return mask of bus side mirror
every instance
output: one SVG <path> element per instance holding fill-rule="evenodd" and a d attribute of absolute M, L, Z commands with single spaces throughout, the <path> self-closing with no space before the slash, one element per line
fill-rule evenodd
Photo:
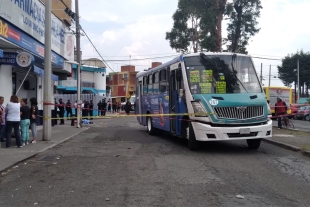
<path fill-rule="evenodd" d="M 176 79 L 177 81 L 181 81 L 182 79 L 182 74 L 180 69 L 176 70 Z"/>

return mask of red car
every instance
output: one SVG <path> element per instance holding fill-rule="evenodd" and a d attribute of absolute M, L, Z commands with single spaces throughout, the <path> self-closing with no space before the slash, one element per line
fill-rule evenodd
<path fill-rule="evenodd" d="M 291 112 L 292 116 L 290 118 L 298 119 L 297 118 L 297 116 L 296 116 L 300 108 L 304 106 L 303 104 L 291 104 L 290 107 Z"/>
<path fill-rule="evenodd" d="M 310 106 L 304 106 L 300 107 L 300 108 L 297 114 L 297 119 L 304 119 L 308 121 L 310 120 Z"/>

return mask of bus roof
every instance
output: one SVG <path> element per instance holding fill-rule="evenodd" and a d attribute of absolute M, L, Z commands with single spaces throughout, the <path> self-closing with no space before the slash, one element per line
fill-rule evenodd
<path fill-rule="evenodd" d="M 142 71 L 138 73 L 137 73 L 136 77 L 139 78 L 139 77 L 154 73 L 154 72 L 159 70 L 170 65 L 174 64 L 178 62 L 181 62 L 183 58 L 197 56 L 201 53 L 192 53 L 190 54 L 186 54 L 178 56 L 173 59 L 172 60 L 165 63 L 156 67 L 146 71 Z M 204 52 L 205 55 L 219 55 L 217 56 L 224 55 L 230 55 L 237 54 L 239 56 L 244 56 L 251 57 L 248 55 L 236 53 L 226 52 Z"/>

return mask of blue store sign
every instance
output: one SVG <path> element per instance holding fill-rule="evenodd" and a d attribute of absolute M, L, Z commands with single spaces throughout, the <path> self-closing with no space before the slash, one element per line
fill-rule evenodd
<path fill-rule="evenodd" d="M 0 49 L 0 58 L 4 57 L 3 56 L 3 50 Z"/>
<path fill-rule="evenodd" d="M 4 58 L 0 58 L 0 64 L 11 65 L 18 66 L 24 68 L 32 67 L 31 71 L 35 73 L 40 76 L 44 76 L 44 70 L 34 65 L 33 66 L 34 62 L 39 63 L 37 62 L 39 58 L 36 58 L 30 54 L 25 52 L 18 53 L 14 53 L 4 52 L 3 57 Z M 58 76 L 52 74 L 52 75 L 51 79 L 54 81 L 58 81 Z"/>
<path fill-rule="evenodd" d="M 44 45 L 39 42 L 13 25 L 1 18 L 0 19 L 0 25 L 2 25 L 2 30 L 0 30 L 0 36 L 13 43 L 23 48 L 32 52 L 37 55 L 41 58 L 43 59 L 44 57 Z M 51 57 L 52 63 L 53 63 L 58 66 L 63 68 L 64 66 L 64 61 L 63 57 L 52 51 L 52 55 Z"/>
<path fill-rule="evenodd" d="M 11 65 L 18 66 L 23 68 L 30 67 L 34 64 L 34 56 L 29 53 L 25 52 L 20 52 L 22 53 L 5 53 L 3 54 L 3 58 L 0 58 L 0 64 L 6 64 Z"/>

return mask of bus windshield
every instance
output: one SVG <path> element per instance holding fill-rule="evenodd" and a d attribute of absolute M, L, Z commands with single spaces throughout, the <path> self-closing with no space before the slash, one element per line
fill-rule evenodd
<path fill-rule="evenodd" d="M 251 58 L 247 56 L 227 55 L 206 55 L 202 53 L 199 56 L 185 57 L 185 65 L 187 73 L 188 80 L 190 88 L 192 94 L 215 94 L 238 93 L 262 93 L 262 89 L 256 74 Z"/>

